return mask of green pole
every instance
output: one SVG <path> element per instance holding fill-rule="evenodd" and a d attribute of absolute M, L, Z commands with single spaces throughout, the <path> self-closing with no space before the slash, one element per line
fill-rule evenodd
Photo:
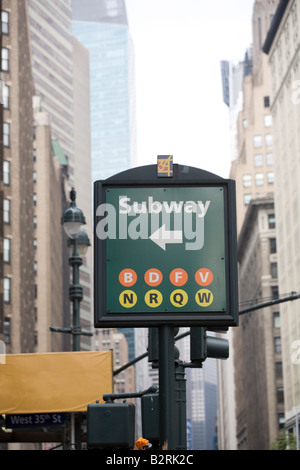
<path fill-rule="evenodd" d="M 74 243 L 72 255 L 69 260 L 69 263 L 72 267 L 72 284 L 69 290 L 69 298 L 72 303 L 73 307 L 73 351 L 80 351 L 80 335 L 81 331 L 80 326 L 80 302 L 83 297 L 83 290 L 79 282 L 79 268 L 82 264 L 82 260 L 79 255 L 78 248 L 78 243 L 77 239 L 74 239 Z"/>
<path fill-rule="evenodd" d="M 69 260 L 69 262 L 72 267 L 72 284 L 69 290 L 69 298 L 73 305 L 73 351 L 80 351 L 80 335 L 81 331 L 80 324 L 80 302 L 83 297 L 83 290 L 79 282 L 79 269 L 82 263 L 81 257 L 79 256 L 77 239 L 74 239 L 74 245 L 72 255 Z M 75 450 L 81 450 L 81 425 L 82 417 L 81 413 L 77 413 L 74 415 L 75 425 Z"/>
<path fill-rule="evenodd" d="M 186 427 L 186 387 L 185 368 L 185 364 L 180 360 L 176 366 L 175 373 L 176 399 L 176 414 L 178 421 L 176 428 L 176 434 L 177 442 L 176 449 L 186 450 L 187 446 Z"/>
<path fill-rule="evenodd" d="M 159 338 L 159 415 L 160 443 L 161 449 L 172 450 L 176 449 L 175 440 L 175 432 L 177 422 L 175 408 L 175 374 L 174 351 L 174 327 L 172 326 L 165 325 L 158 328 Z"/>

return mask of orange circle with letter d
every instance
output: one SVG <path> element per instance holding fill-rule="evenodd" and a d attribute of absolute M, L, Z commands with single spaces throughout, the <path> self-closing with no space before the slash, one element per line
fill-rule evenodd
<path fill-rule="evenodd" d="M 155 268 L 150 268 L 152 269 L 147 270 L 144 276 L 145 282 L 150 286 L 157 286 L 162 282 L 163 278 L 161 271 Z"/>

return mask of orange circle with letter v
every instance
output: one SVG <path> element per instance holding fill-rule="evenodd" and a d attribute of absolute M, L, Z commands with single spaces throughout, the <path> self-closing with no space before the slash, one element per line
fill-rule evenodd
<path fill-rule="evenodd" d="M 126 268 L 121 271 L 119 275 L 119 281 L 123 286 L 128 287 L 132 286 L 136 283 L 137 279 L 137 275 L 135 271 L 129 268 Z"/>
<path fill-rule="evenodd" d="M 212 271 L 206 268 L 201 268 L 196 272 L 195 277 L 196 282 L 201 286 L 206 286 L 210 285 L 213 281 L 213 275 Z"/>

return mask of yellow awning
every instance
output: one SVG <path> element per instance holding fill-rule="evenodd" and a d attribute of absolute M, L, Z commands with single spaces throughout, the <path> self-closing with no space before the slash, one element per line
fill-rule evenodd
<path fill-rule="evenodd" d="M 98 399 L 101 403 L 103 394 L 112 393 L 113 382 L 112 367 L 112 351 L 106 352 L 81 352 L 57 353 L 6 355 L 4 364 L 0 362 L 0 414 L 7 414 L 45 413 L 86 411 L 88 404 L 95 403 Z"/>

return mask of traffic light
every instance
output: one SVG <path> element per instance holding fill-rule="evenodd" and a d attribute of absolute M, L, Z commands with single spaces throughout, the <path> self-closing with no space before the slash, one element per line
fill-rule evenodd
<path fill-rule="evenodd" d="M 148 331 L 148 362 L 151 362 L 155 364 L 158 364 L 159 358 L 159 329 L 156 327 L 151 327 Z M 174 340 L 174 358 L 175 360 L 179 358 L 179 350 L 175 345 L 175 338 Z M 176 327 L 174 329 L 174 339 L 178 333 L 180 328 Z"/>
<path fill-rule="evenodd" d="M 190 327 L 190 358 L 192 363 L 200 363 L 204 362 L 207 358 L 226 359 L 229 357 L 229 344 L 228 340 L 221 338 L 207 336 L 207 329 L 203 327 Z"/>

